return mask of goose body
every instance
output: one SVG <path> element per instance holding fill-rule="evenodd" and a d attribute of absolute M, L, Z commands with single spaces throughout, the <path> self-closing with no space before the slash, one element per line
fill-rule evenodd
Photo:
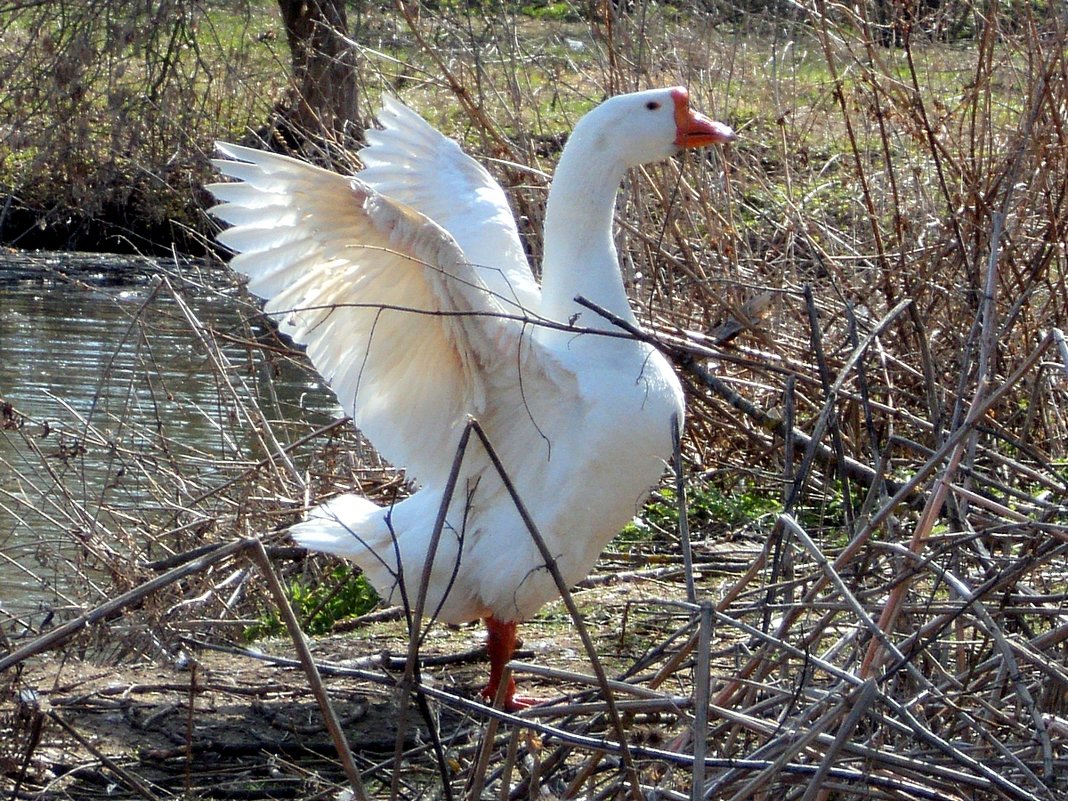
<path fill-rule="evenodd" d="M 647 344 L 619 336 L 612 324 L 574 301 L 578 295 L 635 324 L 620 275 L 612 228 L 615 194 L 627 168 L 666 158 L 679 149 L 733 140 L 731 130 L 690 110 L 684 88 L 617 95 L 579 121 L 560 159 L 547 204 L 541 286 L 530 271 L 504 192 L 487 171 L 413 112 L 388 97 L 361 157 L 366 167 L 355 177 L 343 176 L 276 154 L 220 143 L 219 171 L 237 181 L 209 186 L 220 202 L 211 212 L 232 225 L 217 238 L 236 253 L 231 267 L 249 277 L 249 289 L 266 299 L 265 309 L 307 354 L 354 422 L 384 456 L 419 484 L 417 492 L 387 510 L 355 494 L 324 502 L 290 530 L 297 543 L 354 560 L 386 601 L 414 604 L 459 442 L 469 418 L 477 418 L 569 585 L 586 576 L 604 546 L 634 514 L 660 476 L 672 445 L 672 421 L 683 416 L 682 389 L 667 359 Z M 490 631 L 491 695 L 514 645 L 515 625 L 558 596 L 557 586 L 484 447 L 472 437 L 463 458 L 427 584 L 424 612 L 450 624 L 485 618 Z M 507 704 L 517 706 L 509 686 Z"/>

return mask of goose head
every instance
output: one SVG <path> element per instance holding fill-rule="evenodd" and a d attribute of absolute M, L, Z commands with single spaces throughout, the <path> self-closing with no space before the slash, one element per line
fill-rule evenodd
<path fill-rule="evenodd" d="M 607 100 L 580 120 L 572 135 L 572 140 L 582 141 L 589 150 L 629 168 L 666 159 L 682 149 L 727 143 L 735 140 L 737 136 L 730 127 L 712 120 L 690 108 L 688 92 L 683 86 L 620 95 Z"/>

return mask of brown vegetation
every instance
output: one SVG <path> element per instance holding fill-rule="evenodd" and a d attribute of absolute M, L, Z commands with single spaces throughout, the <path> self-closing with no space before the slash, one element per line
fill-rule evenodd
<path fill-rule="evenodd" d="M 357 670 L 327 687 L 334 704 L 359 688 L 378 704 L 397 703 L 397 730 L 386 753 L 361 745 L 359 726 L 348 729 L 354 761 L 310 774 L 285 747 L 238 762 L 248 785 L 308 798 L 351 784 L 354 764 L 369 795 L 689 797 L 695 785 L 711 798 L 907 798 L 1054 799 L 1068 793 L 1068 406 L 1068 348 L 1058 328 L 1068 316 L 1068 26 L 1055 6 L 923 6 L 887 22 L 871 6 L 796 6 L 790 18 L 749 16 L 729 31 L 714 12 L 677 14 L 640 1 L 555 27 L 492 4 L 362 18 L 360 97 L 393 90 L 494 163 L 516 204 L 535 255 L 545 183 L 525 168 L 551 169 L 553 144 L 590 102 L 609 92 L 676 81 L 688 83 L 697 105 L 731 122 L 745 138 L 724 155 L 636 173 L 621 198 L 621 248 L 641 318 L 674 357 L 688 384 L 690 420 L 682 446 L 685 483 L 696 506 L 712 497 L 771 500 L 777 511 L 742 521 L 692 517 L 688 535 L 651 519 L 648 540 L 619 542 L 575 599 L 592 633 L 584 643 L 558 608 L 536 620 L 530 640 L 555 643 L 532 654 L 539 695 L 560 701 L 520 722 L 479 708 L 463 672 L 378 656 L 407 650 L 400 623 L 360 620 L 344 645 Z M 33 621 L 1 660 L 0 773 L 29 796 L 48 779 L 37 748 L 76 712 L 65 666 L 35 661 L 47 649 L 90 650 L 106 664 L 221 647 L 266 605 L 287 608 L 271 577 L 321 576 L 318 560 L 296 561 L 283 532 L 307 501 L 356 482 L 387 499 L 398 483 L 339 424 L 317 432 L 281 424 L 257 401 L 234 362 L 278 364 L 294 356 L 257 332 L 218 332 L 203 324 L 182 299 L 197 286 L 215 284 L 181 262 L 158 288 L 207 360 L 232 411 L 218 426 L 250 455 L 202 469 L 207 456 L 179 451 L 166 439 L 166 402 L 136 442 L 93 420 L 63 464 L 107 456 L 142 479 L 136 506 L 104 493 L 87 499 L 46 471 L 24 476 L 25 505 L 48 502 L 76 548 L 68 568 L 81 574 L 88 599 L 58 636 Z M 199 674 L 183 673 L 163 701 L 130 680 L 119 711 L 128 718 L 151 704 L 173 704 L 189 725 L 166 724 L 183 751 L 169 754 L 171 775 L 162 785 L 138 786 L 148 766 L 56 739 L 130 797 L 220 792 L 219 783 L 194 781 L 211 699 L 241 693 L 212 656 Z M 83 159 L 91 127 L 73 88 L 89 70 L 74 36 L 51 44 L 55 82 L 69 88 L 69 148 L 25 154 L 68 177 L 70 192 L 121 172 L 120 144 L 93 168 Z M 194 109 L 220 101 L 199 73 L 159 85 Z M 29 454 L 40 453 L 41 423 L 2 407 L 0 423 Z M 275 698 L 310 706 L 311 691 L 281 673 Z M 196 163 L 212 136 L 199 116 L 186 127 L 196 147 L 179 151 Z M 422 645 L 422 657 L 465 651 L 462 632 Z M 271 100 L 229 117 L 236 131 L 261 125 Z M 248 48 L 234 45 L 234 86 L 249 86 Z M 84 789 L 71 778 L 46 792 L 73 798 Z M 123 135 L 148 140 L 155 128 L 131 123 Z M 926 34 L 951 29 L 966 38 L 951 43 Z M 135 324 L 151 339 L 149 303 Z M 18 103 L 46 102 L 24 86 Z"/>

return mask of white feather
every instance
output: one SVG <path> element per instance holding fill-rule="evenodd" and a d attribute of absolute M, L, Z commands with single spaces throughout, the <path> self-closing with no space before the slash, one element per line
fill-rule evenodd
<path fill-rule="evenodd" d="M 231 265 L 249 277 L 249 289 L 266 298 L 265 309 L 306 352 L 347 411 L 384 457 L 407 470 L 423 489 L 387 510 L 355 496 L 332 498 L 291 529 L 297 542 L 355 560 L 386 599 L 413 602 L 460 437 L 470 417 L 479 420 L 568 583 L 583 578 L 605 544 L 633 514 L 663 470 L 663 456 L 671 451 L 671 418 L 682 414 L 682 391 L 666 359 L 643 342 L 538 325 L 541 314 L 564 326 L 573 318 L 602 331 L 619 332 L 575 303 L 577 293 L 632 321 L 612 241 L 613 198 L 626 167 L 665 157 L 675 150 L 680 112 L 703 133 L 713 124 L 686 109 L 684 89 L 631 94 L 608 101 L 581 121 L 563 155 L 548 203 L 543 288 L 531 276 L 504 192 L 489 173 L 398 101 L 387 98 L 379 118 L 385 129 L 370 132 L 359 178 L 341 176 L 286 157 L 221 143 L 218 170 L 237 181 L 210 186 L 221 203 L 211 211 L 232 226 L 218 240 L 237 252 Z M 473 438 L 464 458 L 431 571 L 426 610 L 452 623 L 490 616 L 506 622 L 524 619 L 557 595 L 557 587 L 485 449 Z"/>
<path fill-rule="evenodd" d="M 410 206 L 437 223 L 452 235 L 489 290 L 507 303 L 512 314 L 523 309 L 536 313 L 540 303 L 540 290 L 532 275 L 505 192 L 484 167 L 464 153 L 455 141 L 443 136 L 418 115 L 393 98 L 386 96 L 378 118 L 384 128 L 367 131 L 368 146 L 359 152 L 364 166 L 360 178 L 383 194 Z"/>

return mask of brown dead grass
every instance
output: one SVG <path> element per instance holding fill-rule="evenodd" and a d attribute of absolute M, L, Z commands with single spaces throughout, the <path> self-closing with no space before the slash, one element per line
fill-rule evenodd
<path fill-rule="evenodd" d="M 653 538 L 641 565 L 648 577 L 577 597 L 594 633 L 589 654 L 557 606 L 528 629 L 536 665 L 584 674 L 541 676 L 536 693 L 572 704 L 564 717 L 505 721 L 468 701 L 476 684 L 469 667 L 422 668 L 429 713 L 405 711 L 410 724 L 382 755 L 361 749 L 359 727 L 349 738 L 371 795 L 618 797 L 643 793 L 682 799 L 696 782 L 708 797 L 1053 799 L 1068 791 L 1068 674 L 1065 647 L 1068 352 L 1058 327 L 1066 317 L 1066 27 L 1058 14 L 1014 9 L 1012 18 L 974 6 L 977 37 L 963 44 L 923 43 L 920 24 L 898 49 L 884 49 L 867 10 L 813 6 L 752 36 L 696 14 L 680 26 L 641 3 L 643 13 L 585 26 L 580 41 L 595 54 L 577 64 L 566 41 L 530 48 L 515 36 L 516 17 L 443 12 L 394 29 L 407 46 L 403 63 L 368 55 L 366 84 L 455 109 L 448 87 L 464 87 L 481 112 L 441 116 L 471 149 L 519 163 L 548 167 L 540 147 L 602 93 L 670 80 L 688 81 L 698 105 L 728 119 L 746 138 L 723 154 L 642 172 L 631 179 L 621 198 L 622 251 L 642 319 L 676 361 L 690 388 L 685 473 L 691 492 L 753 493 L 782 500 L 779 513 L 736 528 L 717 545 L 693 531 L 697 603 L 682 603 L 682 542 L 674 530 Z M 209 484 L 159 452 L 124 454 L 151 478 L 168 516 L 127 511 L 112 540 L 78 538 L 83 568 L 103 571 L 130 601 L 89 617 L 79 639 L 31 640 L 39 652 L 61 645 L 73 656 L 93 645 L 105 664 L 171 655 L 191 641 L 220 645 L 271 596 L 241 537 L 262 539 L 283 576 L 317 575 L 319 560 L 291 561 L 283 530 L 311 496 L 355 483 L 363 469 L 349 433 L 287 446 L 257 422 L 257 400 L 235 386 L 236 415 L 222 427 L 257 435 L 252 456 Z M 55 719 L 17 691 L 44 687 L 63 670 L 18 654 L 10 642 L 3 713 L 5 781 L 32 793 L 74 798 L 73 785 L 47 784 L 35 732 Z M 66 741 L 65 750 L 132 798 L 184 793 L 177 777 L 145 790 L 146 762 L 124 762 L 125 779 L 87 746 Z M 286 756 L 272 764 L 301 798 L 342 788 L 344 774 Z M 531 230 L 537 232 L 545 186 L 496 165 Z M 397 673 L 368 661 L 366 684 L 330 684 L 338 707 L 365 691 L 377 707 Z M 308 693 L 296 674 L 258 666 L 241 684 L 273 687 L 307 713 Z M 364 627 L 337 647 L 350 658 L 373 658 L 384 642 Z M 472 634 L 433 640 L 421 655 L 464 653 Z M 205 671 L 253 670 L 248 657 L 222 663 L 203 649 Z M 193 546 L 231 542 L 233 554 L 193 561 Z M 191 339 L 214 355 L 219 341 L 190 318 Z M 88 435 L 76 460 L 107 452 L 112 443 Z M 187 573 L 151 593 L 144 581 L 185 565 Z M 31 445 L 33 426 L 8 409 L 4 421 Z M 144 543 L 180 552 L 166 565 L 149 563 Z M 263 760 L 252 767 L 229 761 L 258 792 Z M 101 520 L 99 511 L 69 499 L 76 520 Z M 401 654 L 408 635 L 392 623 L 386 641 Z M 418 49 L 421 39 L 449 56 L 440 63 Z M 248 359 L 282 357 L 250 341 Z M 721 343 L 712 332 L 733 321 L 734 339 Z M 621 684 L 599 686 L 595 663 Z M 220 381 L 231 381 L 225 354 L 217 362 Z M 136 691 L 134 703 L 170 703 Z M 427 740 L 405 739 L 421 725 Z M 204 782 L 196 792 L 226 794 Z M 362 474 L 381 487 L 382 472 Z"/>

